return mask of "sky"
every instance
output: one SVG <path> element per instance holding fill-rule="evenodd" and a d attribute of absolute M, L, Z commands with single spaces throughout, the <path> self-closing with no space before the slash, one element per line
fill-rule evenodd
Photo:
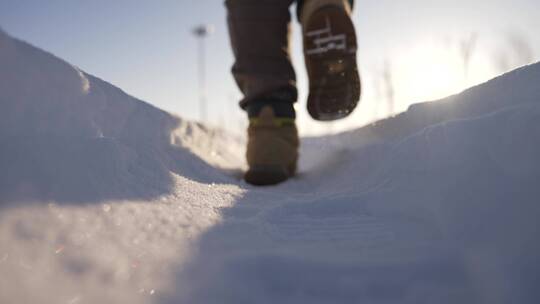
<path fill-rule="evenodd" d="M 230 74 L 233 58 L 229 42 L 226 23 L 226 11 L 222 0 L 172 0 L 150 1 L 136 0 L 94 1 L 54 0 L 0 0 L 0 27 L 9 34 L 55 54 L 80 68 L 121 88 L 128 93 L 186 119 L 200 119 L 197 67 L 198 54 L 197 43 L 191 29 L 200 24 L 211 24 L 214 30 L 206 40 L 206 72 L 208 111 L 207 122 L 241 133 L 246 123 L 244 114 L 236 105 L 241 96 Z M 358 60 L 363 84 L 363 97 L 357 110 L 348 118 L 336 123 L 320 123 L 310 119 L 305 108 L 307 81 L 303 60 L 299 25 L 293 16 L 292 58 L 297 72 L 300 97 L 297 106 L 299 130 L 304 135 L 330 133 L 361 126 L 376 119 L 403 111 L 412 103 L 438 99 L 485 81 L 513 68 L 540 60 L 540 3 L 536 0 L 476 0 L 432 1 L 424 0 L 395 1 L 387 0 L 357 1 L 353 13 L 359 44 Z M 467 62 L 463 55 L 466 50 L 469 54 Z"/>

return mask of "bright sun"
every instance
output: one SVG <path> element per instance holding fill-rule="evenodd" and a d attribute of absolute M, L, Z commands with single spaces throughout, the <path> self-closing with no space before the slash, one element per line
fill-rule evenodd
<path fill-rule="evenodd" d="M 463 68 L 460 58 L 453 51 L 432 45 L 422 45 L 403 52 L 397 61 L 393 64 L 394 80 L 396 94 L 396 98 L 399 103 L 406 103 L 426 101 L 438 99 L 459 92 L 465 88 L 465 80 Z"/>

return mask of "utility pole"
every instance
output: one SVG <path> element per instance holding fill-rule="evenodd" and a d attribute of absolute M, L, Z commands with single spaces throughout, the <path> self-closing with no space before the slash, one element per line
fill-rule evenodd
<path fill-rule="evenodd" d="M 201 122 L 205 122 L 207 119 L 206 80 L 206 59 L 205 38 L 213 32 L 213 28 L 211 25 L 207 25 L 203 24 L 195 27 L 192 31 L 198 41 L 198 78 L 199 100 L 199 114 Z"/>

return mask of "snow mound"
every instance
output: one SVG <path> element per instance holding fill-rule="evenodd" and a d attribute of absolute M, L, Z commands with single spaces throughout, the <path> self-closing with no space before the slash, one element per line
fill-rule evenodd
<path fill-rule="evenodd" d="M 208 129 L 200 125 L 184 121 L 133 97 L 108 83 L 88 74 L 52 55 L 11 37 L 0 31 L 0 146 L 0 202 L 28 200 L 49 200 L 69 202 L 86 202 L 107 199 L 145 199 L 170 192 L 172 185 L 171 171 L 198 181 L 218 182 L 228 178 L 191 153 L 191 147 L 196 148 L 204 143 L 220 144 L 215 138 L 221 138 L 221 143 L 230 139 L 223 132 Z M 233 158 L 227 157 L 228 145 L 224 145 L 219 149 L 221 157 L 231 162 Z M 216 155 L 207 155 L 207 161 L 216 160 Z"/>
<path fill-rule="evenodd" d="M 461 93 L 439 100 L 412 104 L 408 110 L 395 116 L 381 120 L 356 130 L 345 132 L 334 137 L 324 139 L 336 142 L 348 140 L 348 144 L 356 146 L 370 144 L 376 141 L 384 141 L 399 140 L 420 131 L 429 126 L 445 122 L 462 119 L 470 119 L 507 108 L 527 104 L 538 104 L 540 96 L 540 87 L 537 83 L 540 78 L 540 64 L 537 63 L 522 67 L 493 79 L 485 83 L 468 89 Z"/>

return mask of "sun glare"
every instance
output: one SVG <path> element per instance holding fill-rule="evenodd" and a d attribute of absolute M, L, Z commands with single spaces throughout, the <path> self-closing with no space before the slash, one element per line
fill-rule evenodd
<path fill-rule="evenodd" d="M 458 55 L 450 50 L 432 45 L 422 45 L 404 52 L 401 55 L 394 64 L 393 70 L 395 74 L 395 88 L 397 101 L 402 104 L 404 103 L 409 104 L 414 102 L 418 102 L 438 99 L 461 91 L 465 86 L 465 80 L 463 66 Z"/>

